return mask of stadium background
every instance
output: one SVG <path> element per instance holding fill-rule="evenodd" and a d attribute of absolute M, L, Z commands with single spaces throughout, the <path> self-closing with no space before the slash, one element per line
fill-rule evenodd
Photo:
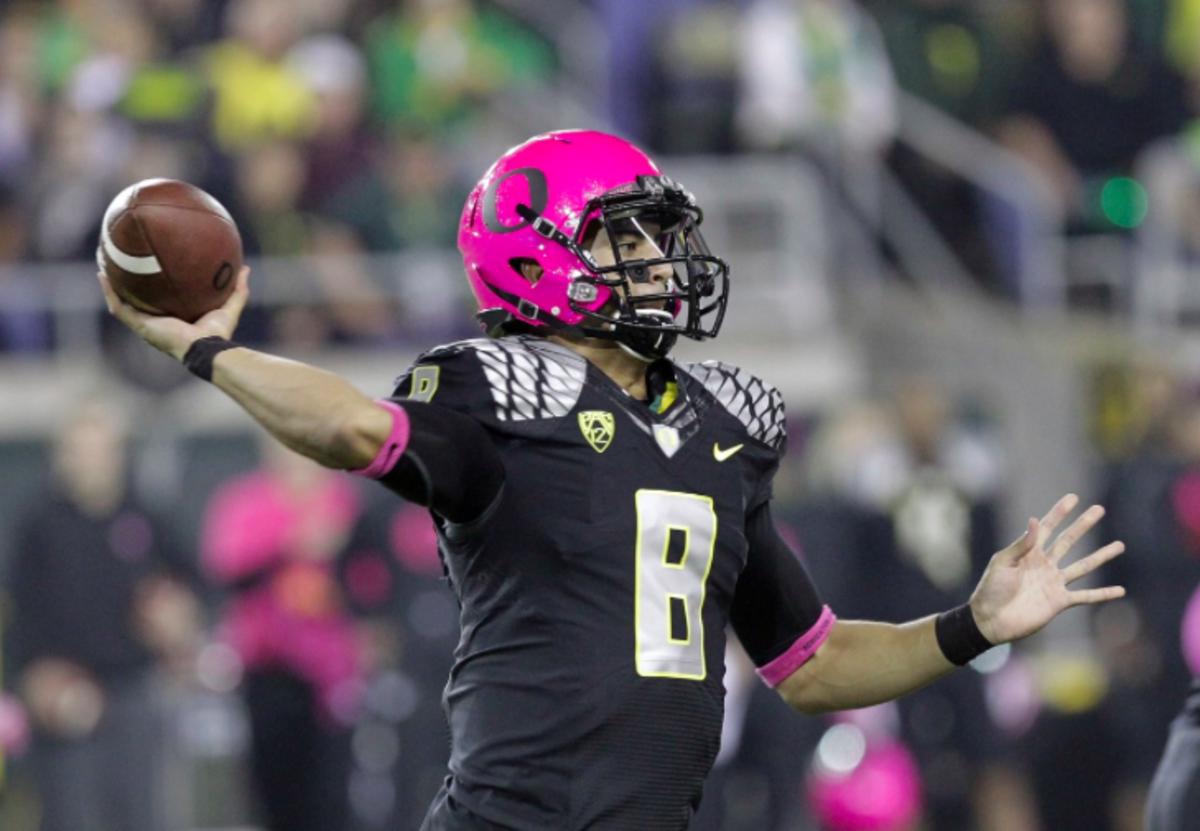
<path fill-rule="evenodd" d="M 939 610 L 966 597 L 985 556 L 1061 493 L 1073 489 L 1110 507 L 1105 535 L 1124 538 L 1130 551 L 1106 577 L 1126 582 L 1131 598 L 1092 614 L 1073 610 L 1046 632 L 902 703 L 843 721 L 790 717 L 731 656 L 730 724 L 698 828 L 816 828 L 856 782 L 879 794 L 867 762 L 899 746 L 917 762 L 925 809 L 916 827 L 1063 831 L 1140 828 L 1140 800 L 1189 677 L 1180 646 L 1184 607 L 1200 581 L 1200 400 L 1197 396 L 1200 218 L 1200 3 L 1195 0 L 653 0 L 223 0 L 12 0 L 0 4 L 0 590 L 18 547 L 18 529 L 48 480 L 54 440 L 73 414 L 100 401 L 120 410 L 130 433 L 129 481 L 144 506 L 163 518 L 174 548 L 199 569 L 214 497 L 229 480 L 259 467 L 261 440 L 236 408 L 110 322 L 93 279 L 98 220 L 109 199 L 127 183 L 153 175 L 187 179 L 218 195 L 238 220 L 255 273 L 241 340 L 339 372 L 376 395 L 426 346 L 476 334 L 452 242 L 461 198 L 492 157 L 529 134 L 572 125 L 611 129 L 644 144 L 705 206 L 707 240 L 734 268 L 732 308 L 720 341 L 678 350 L 741 364 L 781 386 L 789 405 L 791 444 L 776 496 L 805 559 L 838 614 L 898 620 Z M 387 557 L 395 591 L 360 624 L 375 634 L 363 708 L 353 714 L 347 780 L 354 829 L 413 827 L 438 781 L 447 746 L 437 702 L 455 635 L 449 595 L 438 585 L 427 526 L 369 490 L 356 524 Z M 198 582 L 207 634 L 185 661 L 163 662 L 156 673 L 172 828 L 254 828 L 246 776 L 247 732 L 236 663 L 216 635 L 227 593 Z M 35 829 L 39 802 L 18 728 L 2 728 L 10 744 L 0 796 L 0 827 Z"/>

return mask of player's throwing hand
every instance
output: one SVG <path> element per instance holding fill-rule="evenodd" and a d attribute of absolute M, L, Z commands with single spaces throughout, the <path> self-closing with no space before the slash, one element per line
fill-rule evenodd
<path fill-rule="evenodd" d="M 1077 517 L 1051 544 L 1050 538 L 1077 505 L 1079 497 L 1068 493 L 1040 520 L 1030 518 L 1025 534 L 993 557 L 970 599 L 970 608 L 981 633 L 994 645 L 1025 637 L 1039 630 L 1062 611 L 1075 605 L 1099 603 L 1123 597 L 1126 591 L 1120 586 L 1070 590 L 1070 585 L 1121 554 L 1125 545 L 1119 541 L 1109 543 L 1064 567 L 1061 563 L 1073 546 L 1092 529 L 1104 515 L 1104 508 L 1094 504 Z"/>
<path fill-rule="evenodd" d="M 149 344 L 178 360 L 182 360 L 190 345 L 200 338 L 214 336 L 224 338 L 231 338 L 247 302 L 249 266 L 242 266 L 237 275 L 235 290 L 222 306 L 204 315 L 192 324 L 178 318 L 144 313 L 122 300 L 114 290 L 107 276 L 101 272 L 96 275 L 103 290 L 108 311 Z"/>

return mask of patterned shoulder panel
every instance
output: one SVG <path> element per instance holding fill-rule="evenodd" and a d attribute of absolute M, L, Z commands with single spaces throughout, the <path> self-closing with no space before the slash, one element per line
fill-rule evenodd
<path fill-rule="evenodd" d="M 579 398 L 586 379 L 586 360 L 569 350 L 535 336 L 518 336 L 498 339 L 481 338 L 462 341 L 437 348 L 427 353 L 422 359 L 435 359 L 463 352 L 470 352 L 478 359 L 490 390 L 497 420 L 513 422 L 564 417 L 573 409 Z"/>
<path fill-rule="evenodd" d="M 684 364 L 680 367 L 704 386 L 725 409 L 742 422 L 750 436 L 778 451 L 786 441 L 786 422 L 784 400 L 778 389 L 754 375 L 736 367 L 715 361 L 706 361 L 702 363 Z"/>

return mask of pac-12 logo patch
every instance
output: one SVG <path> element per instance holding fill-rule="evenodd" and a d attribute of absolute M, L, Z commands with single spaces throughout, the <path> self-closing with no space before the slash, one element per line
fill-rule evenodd
<path fill-rule="evenodd" d="M 602 453 L 611 445 L 615 430 L 615 420 L 613 414 L 607 411 L 590 410 L 579 412 L 578 417 L 579 425 L 584 438 L 596 452 Z"/>

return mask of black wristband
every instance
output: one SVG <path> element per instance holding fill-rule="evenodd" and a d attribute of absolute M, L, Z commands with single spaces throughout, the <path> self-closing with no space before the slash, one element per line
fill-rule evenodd
<path fill-rule="evenodd" d="M 193 374 L 206 381 L 212 381 L 214 359 L 220 352 L 239 347 L 239 344 L 219 336 L 210 336 L 197 339 L 189 347 L 183 358 L 183 365 Z"/>
<path fill-rule="evenodd" d="M 956 665 L 963 666 L 993 646 L 981 632 L 972 614 L 969 603 L 939 614 L 936 620 L 935 628 L 938 645 L 947 659 Z"/>

